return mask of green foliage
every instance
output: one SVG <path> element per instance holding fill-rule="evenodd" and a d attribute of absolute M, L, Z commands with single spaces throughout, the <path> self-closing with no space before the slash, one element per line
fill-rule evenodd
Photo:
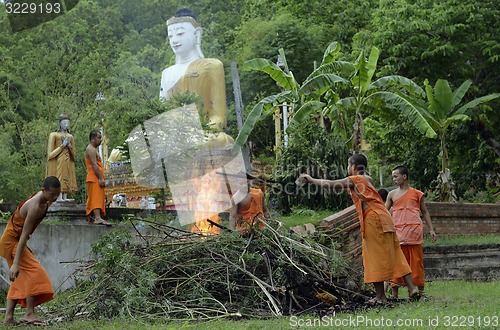
<path fill-rule="evenodd" d="M 283 206 L 287 205 L 302 206 L 313 209 L 329 209 L 333 210 L 345 208 L 349 199 L 346 194 L 340 194 L 335 191 L 323 190 L 311 185 L 306 186 L 289 195 L 290 189 L 286 186 L 291 186 L 301 173 L 309 173 L 314 177 L 328 179 L 340 179 L 347 175 L 346 168 L 348 153 L 345 142 L 323 128 L 319 128 L 316 120 L 309 118 L 303 122 L 301 127 L 289 136 L 289 142 L 288 147 L 283 149 L 282 156 L 278 159 L 278 163 L 275 168 L 275 176 L 277 180 L 285 184 L 285 191 L 277 191 L 270 200 Z"/>
<path fill-rule="evenodd" d="M 11 216 L 11 213 L 9 212 L 1 212 L 0 215 L 0 219 L 1 219 L 0 221 L 4 222 L 8 222 Z"/>
<path fill-rule="evenodd" d="M 290 133 L 309 116 L 318 117 L 318 125 L 347 140 L 351 137 L 356 114 L 345 112 L 338 100 L 349 101 L 351 87 L 343 88 L 331 73 L 346 79 L 352 75 L 346 67 L 355 63 L 361 51 L 369 55 L 373 45 L 381 50 L 372 82 L 384 77 L 405 76 L 419 83 L 446 78 L 451 86 L 459 86 L 463 81 L 470 80 L 474 82 L 464 97 L 464 103 L 482 96 L 498 92 L 498 9 L 492 1 L 448 0 L 437 2 L 422 0 L 411 2 L 403 0 L 332 2 L 276 1 L 200 0 L 187 5 L 198 15 L 203 27 L 202 48 L 206 57 L 221 58 L 226 68 L 228 111 L 234 110 L 229 64 L 233 59 L 240 66 L 249 59 L 261 58 L 275 63 L 279 49 L 283 48 L 291 75 L 302 89 L 298 94 L 285 96 L 263 108 L 266 118 L 257 121 L 249 136 L 256 154 L 273 149 L 274 139 L 271 108 L 287 99 L 294 102 L 295 118 L 291 120 Z M 4 147 L 0 161 L 3 179 L 0 185 L 0 198 L 14 202 L 25 198 L 38 189 L 45 173 L 47 137 L 56 127 L 56 118 L 63 111 L 69 114 L 77 151 L 77 176 L 79 191 L 73 196 L 79 203 L 85 200 L 85 170 L 82 154 L 88 140 L 88 132 L 103 126 L 111 148 L 122 145 L 131 127 L 162 109 L 157 101 L 161 70 L 173 63 L 175 57 L 168 44 L 165 22 L 180 7 L 187 6 L 183 1 L 82 0 L 71 2 L 75 6 L 70 12 L 34 28 L 12 34 L 5 11 L 0 12 L 0 44 L 0 141 Z M 499 135 L 500 119 L 495 112 L 498 105 L 498 99 L 489 106 L 469 109 L 468 116 L 476 123 L 484 124 L 490 135 L 474 126 L 467 129 L 473 139 L 478 156 L 490 158 L 495 139 Z M 241 72 L 241 84 L 246 116 L 267 96 L 281 94 L 278 85 L 263 72 Z M 470 166 L 452 158 L 452 172 L 462 178 L 485 178 L 484 165 Z M 365 106 L 362 115 L 380 115 L 382 108 L 403 106 L 400 99 L 388 100 L 387 94 L 379 94 L 380 98 Z M 322 60 L 321 55 L 332 39 L 343 46 L 343 55 L 335 46 L 325 52 L 330 54 Z M 463 141 L 455 141 L 450 137 L 449 152 L 460 154 Z M 237 135 L 234 113 L 229 113 L 228 130 L 233 137 Z M 399 136 L 402 145 L 410 144 L 414 136 Z M 100 90 L 106 97 L 107 101 L 97 103 L 95 97 Z M 427 164 L 424 153 L 415 164 Z M 457 182 L 458 191 L 469 182 Z M 475 183 L 475 188 L 485 187 L 485 183 Z M 378 144 L 384 149 L 389 141 Z M 477 138 L 477 132 L 481 133 L 483 142 Z M 406 87 L 403 93 L 412 94 Z"/>
<path fill-rule="evenodd" d="M 383 180 L 382 187 L 390 187 L 393 185 L 391 175 L 392 169 L 398 165 L 405 165 L 409 170 L 410 185 L 422 191 L 428 191 L 429 188 L 437 186 L 435 181 L 440 167 L 438 158 L 439 150 L 435 144 L 429 143 L 429 139 L 424 137 L 418 130 L 407 122 L 407 119 L 400 114 L 382 112 L 379 114 L 373 115 L 365 119 L 365 137 L 370 142 L 371 148 L 367 154 L 369 158 L 369 170 L 373 178 L 378 182 L 377 178 L 382 174 Z"/>
<path fill-rule="evenodd" d="M 101 236 L 96 244 L 93 245 L 92 250 L 99 258 L 95 265 L 94 272 L 90 277 L 91 281 L 95 282 L 93 289 L 99 292 L 107 292 L 107 294 L 102 296 L 98 299 L 93 299 L 88 306 L 88 311 L 99 318 L 109 318 L 130 315 L 130 310 L 146 308 L 147 311 L 149 293 L 153 290 L 157 276 L 154 272 L 141 266 L 140 262 L 144 256 L 140 254 L 136 255 L 125 253 L 132 245 L 130 231 L 115 231 L 110 234 Z M 80 283 L 82 287 L 88 288 L 91 285 L 84 280 Z M 70 313 L 78 312 L 73 309 Z"/>
<path fill-rule="evenodd" d="M 474 108 L 483 103 L 485 103 L 500 97 L 500 93 L 495 93 L 477 98 L 459 107 L 472 82 L 468 81 L 464 82 L 453 92 L 447 80 L 439 79 L 433 88 L 426 79 L 425 83 L 424 81 L 427 99 L 427 103 L 416 101 L 416 110 L 422 114 L 426 122 L 439 136 L 440 142 L 441 171 L 438 177 L 438 189 L 440 189 L 440 200 L 445 202 L 456 201 L 456 196 L 454 190 L 454 184 L 451 178 L 449 170 L 449 159 L 447 141 L 449 128 L 458 122 L 465 121 L 469 119 L 467 114 L 468 110 Z"/>
<path fill-rule="evenodd" d="M 283 222 L 284 226 L 289 227 L 304 225 L 310 223 L 316 226 L 322 220 L 331 215 L 335 213 L 336 211 L 324 209 L 314 210 L 307 208 L 296 207 L 292 207 L 292 211 L 290 215 L 283 216 L 279 216 L 279 221 Z"/>

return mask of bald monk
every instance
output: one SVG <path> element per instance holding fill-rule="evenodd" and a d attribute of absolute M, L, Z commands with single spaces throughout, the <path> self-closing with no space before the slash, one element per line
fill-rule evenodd
<path fill-rule="evenodd" d="M 43 321 L 37 319 L 34 309 L 36 306 L 53 299 L 53 288 L 47 273 L 27 246 L 27 241 L 45 216 L 49 207 L 58 197 L 61 191 L 60 181 L 54 176 L 49 176 L 44 181 L 41 190 L 29 199 L 20 203 L 7 224 L 0 240 L 0 255 L 6 260 L 9 267 L 10 286 L 8 294 L 4 324 L 8 326 L 18 325 L 14 318 L 14 309 L 18 302 L 22 308 L 26 308 L 26 313 L 20 322 L 32 325 L 46 325 Z"/>
<path fill-rule="evenodd" d="M 424 285 L 423 224 L 421 218 L 421 213 L 429 228 L 432 242 L 436 242 L 437 236 L 434 230 L 429 213 L 426 206 L 422 192 L 409 186 L 408 177 L 409 176 L 408 169 L 404 166 L 397 166 L 392 173 L 393 183 L 398 187 L 390 192 L 387 197 L 386 204 L 387 209 L 392 209 L 392 213 L 397 235 L 401 245 L 401 248 L 412 271 L 412 277 L 414 282 L 418 287 L 420 296 L 425 296 Z M 391 286 L 392 290 L 392 296 L 397 299 L 399 294 L 398 287 L 404 283 L 400 277 L 392 280 Z"/>
<path fill-rule="evenodd" d="M 373 283 L 377 296 L 370 300 L 370 304 L 385 304 L 387 300 L 384 290 L 384 282 L 401 276 L 409 288 L 409 295 L 412 300 L 419 297 L 411 276 L 411 270 L 400 247 L 391 216 L 377 191 L 374 187 L 372 179 L 364 173 L 367 167 L 367 160 L 364 155 L 356 154 L 349 158 L 348 165 L 348 177 L 338 180 L 330 180 L 314 179 L 305 173 L 300 176 L 314 184 L 327 188 L 342 191 L 349 191 L 359 217 L 362 236 L 362 251 L 364 270 L 364 283 Z"/>
<path fill-rule="evenodd" d="M 87 172 L 86 182 L 88 195 L 86 206 L 86 214 L 89 218 L 89 223 L 92 223 L 102 225 L 110 226 L 112 224 L 102 219 L 101 215 L 106 216 L 105 201 L 105 180 L 102 160 L 96 148 L 102 143 L 102 136 L 100 132 L 96 130 L 92 130 L 89 135 L 89 139 L 90 141 L 85 151 L 85 160 Z"/>
<path fill-rule="evenodd" d="M 241 200 L 230 209 L 229 228 L 234 231 L 235 230 L 243 234 L 249 233 L 253 225 L 259 224 L 258 225 L 261 230 L 265 226 L 262 222 L 258 221 L 259 218 L 264 220 L 269 218 L 268 210 L 265 204 L 263 192 L 257 188 L 252 188 L 249 186 L 247 191 L 245 192 L 238 191 L 235 195 L 233 200 Z"/>

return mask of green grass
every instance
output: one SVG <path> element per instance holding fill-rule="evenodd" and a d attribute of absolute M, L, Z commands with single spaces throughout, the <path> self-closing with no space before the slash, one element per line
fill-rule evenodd
<path fill-rule="evenodd" d="M 171 322 L 159 319 L 155 324 L 147 324 L 137 320 L 129 319 L 92 321 L 88 320 L 80 320 L 69 323 L 61 323 L 47 328 L 56 329 L 102 329 L 106 330 L 117 329 L 189 329 L 210 330 L 215 329 L 262 330 L 311 328 L 338 329 L 351 329 L 354 321 L 357 329 L 447 329 L 457 327 L 464 329 L 498 329 L 499 319 L 498 307 L 500 303 L 500 281 L 484 282 L 449 281 L 435 281 L 426 283 L 426 292 L 430 297 L 429 301 L 409 302 L 400 303 L 392 307 L 379 308 L 351 313 L 338 314 L 321 318 L 311 316 L 305 317 L 276 317 L 265 320 L 217 320 L 209 322 Z M 407 323 L 398 327 L 394 326 L 398 320 Z M 376 327 L 380 323 L 385 321 L 384 326 Z M 489 316 L 490 326 L 485 326 Z M 402 297 L 406 290 L 401 290 Z M 388 326 L 391 321 L 393 326 Z M 478 322 L 482 323 L 480 327 Z"/>
<path fill-rule="evenodd" d="M 484 234 L 480 235 L 464 235 L 442 236 L 438 235 L 438 239 L 432 244 L 429 237 L 425 238 L 424 246 L 441 245 L 470 245 L 493 244 L 500 244 L 500 236 L 495 234 Z"/>
<path fill-rule="evenodd" d="M 291 227 L 308 223 L 310 223 L 314 225 L 318 225 L 320 221 L 327 217 L 336 213 L 337 211 L 326 210 L 322 210 L 316 211 L 305 209 L 295 209 L 291 215 L 287 216 L 279 216 L 278 219 L 287 227 Z"/>

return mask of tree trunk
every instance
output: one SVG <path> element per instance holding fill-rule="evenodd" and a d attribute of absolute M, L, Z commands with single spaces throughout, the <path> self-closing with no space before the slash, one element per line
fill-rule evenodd
<path fill-rule="evenodd" d="M 362 131 L 363 124 L 363 120 L 362 116 L 360 112 L 357 112 L 355 116 L 355 121 L 353 126 L 352 147 L 353 154 L 357 154 L 360 153 L 361 149 L 361 144 L 363 132 Z"/>
<path fill-rule="evenodd" d="M 442 133 L 441 138 L 440 136 L 441 142 L 441 163 L 442 167 L 441 169 L 444 173 L 446 169 L 449 168 L 449 161 L 447 149 L 445 141 L 445 133 Z"/>
<path fill-rule="evenodd" d="M 449 169 L 449 161 L 447 149 L 445 141 L 445 132 L 443 132 L 440 137 L 441 141 L 441 164 L 442 168 L 438 176 L 438 181 L 439 197 L 440 201 L 445 202 L 450 202 L 454 203 L 458 201 L 454 190 L 455 185 L 452 179 L 450 170 Z"/>

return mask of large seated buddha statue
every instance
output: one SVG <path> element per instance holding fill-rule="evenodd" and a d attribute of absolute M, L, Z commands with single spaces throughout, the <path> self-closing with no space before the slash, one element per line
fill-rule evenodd
<path fill-rule="evenodd" d="M 222 132 L 226 126 L 226 106 L 224 68 L 221 61 L 213 58 L 204 58 L 201 48 L 202 28 L 197 18 L 192 11 L 186 8 L 177 10 L 175 15 L 167 21 L 169 43 L 176 56 L 176 63 L 162 71 L 160 97 L 166 99 L 177 93 L 191 92 L 196 94 L 201 100 L 201 107 L 202 121 L 206 123 L 210 131 L 209 138 L 211 146 L 223 148 L 226 144 L 234 142 L 232 138 Z"/>

